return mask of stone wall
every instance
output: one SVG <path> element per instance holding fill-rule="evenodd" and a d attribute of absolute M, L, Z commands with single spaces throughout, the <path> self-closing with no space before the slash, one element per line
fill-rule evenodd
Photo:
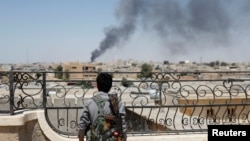
<path fill-rule="evenodd" d="M 34 111 L 27 111 L 20 114 L 14 115 L 0 115 L 0 141 L 78 141 L 78 138 L 69 138 L 61 136 L 50 128 L 45 118 L 43 110 L 36 110 Z M 167 135 L 163 135 L 157 134 L 159 135 L 148 135 L 150 136 L 144 135 L 146 136 L 140 135 L 128 135 L 128 141 L 157 141 L 161 140 L 176 141 L 207 141 L 207 134 L 201 134 Z"/>
<path fill-rule="evenodd" d="M 49 127 L 44 115 L 44 110 L 35 110 L 33 111 L 24 111 L 24 112 L 13 115 L 0 115 L 0 140 L 3 141 L 60 141 L 68 141 L 71 139 L 63 137 L 59 135 L 55 132 Z"/>
<path fill-rule="evenodd" d="M 49 141 L 49 140 L 43 133 L 39 125 L 38 120 L 30 120 L 32 121 L 28 121 L 22 126 L 0 126 L 0 140 L 7 141 Z"/>

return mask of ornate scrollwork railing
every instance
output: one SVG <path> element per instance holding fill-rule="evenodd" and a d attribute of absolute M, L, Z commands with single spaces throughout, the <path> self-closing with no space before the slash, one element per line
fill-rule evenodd
<path fill-rule="evenodd" d="M 113 86 L 110 93 L 116 92 L 120 100 L 126 105 L 127 113 L 127 125 L 129 134 L 179 133 L 192 132 L 207 132 L 207 125 L 214 124 L 250 124 L 250 91 L 250 80 L 248 76 L 249 72 L 158 72 L 154 72 L 146 75 L 140 72 L 111 72 L 114 78 Z M 17 114 L 18 111 L 33 109 L 44 109 L 47 122 L 54 131 L 63 136 L 72 137 L 76 137 L 78 121 L 82 111 L 82 106 L 86 100 L 96 94 L 95 79 L 57 79 L 52 76 L 55 72 L 14 72 L 0 72 L 1 83 L 0 92 L 0 103 L 1 107 L 0 112 L 3 113 Z M 87 72 L 71 72 L 74 73 L 89 73 Z"/>

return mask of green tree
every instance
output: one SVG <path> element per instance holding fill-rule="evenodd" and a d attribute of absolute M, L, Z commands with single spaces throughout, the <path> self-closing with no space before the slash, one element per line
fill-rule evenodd
<path fill-rule="evenodd" d="M 235 66 L 236 66 L 236 63 L 233 63 L 230 65 Z"/>
<path fill-rule="evenodd" d="M 65 70 L 65 72 L 64 76 L 65 80 L 69 80 L 70 75 L 68 70 Z"/>
<path fill-rule="evenodd" d="M 210 64 L 210 67 L 214 67 L 216 63 L 214 62 L 210 62 L 209 66 Z"/>
<path fill-rule="evenodd" d="M 60 65 L 58 66 L 57 67 L 54 72 L 55 72 L 55 77 L 59 79 L 62 79 L 63 77 L 63 67 Z"/>
<path fill-rule="evenodd" d="M 36 74 L 36 78 L 38 79 L 43 75 L 41 73 L 37 72 Z"/>
<path fill-rule="evenodd" d="M 125 77 L 123 77 L 121 83 L 122 86 L 127 87 L 132 86 L 134 84 L 132 82 L 127 80 Z"/>
<path fill-rule="evenodd" d="M 229 65 L 225 62 L 221 62 L 221 66 L 226 66 Z"/>
<path fill-rule="evenodd" d="M 216 66 L 220 66 L 220 61 L 217 60 L 215 63 L 216 63 Z"/>
<path fill-rule="evenodd" d="M 145 63 L 143 64 L 142 65 L 141 70 L 141 74 L 137 77 L 141 78 L 145 77 L 143 78 L 148 78 L 152 77 L 152 72 L 153 68 L 152 65 Z"/>
<path fill-rule="evenodd" d="M 83 88 L 93 88 L 93 87 L 90 81 L 83 81 L 79 84 L 82 85 Z"/>
<path fill-rule="evenodd" d="M 138 65 L 136 63 L 132 63 L 131 66 L 136 67 Z"/>

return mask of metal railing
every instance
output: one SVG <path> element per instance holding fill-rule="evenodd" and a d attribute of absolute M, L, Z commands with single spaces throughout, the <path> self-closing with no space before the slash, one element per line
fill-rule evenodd
<path fill-rule="evenodd" d="M 147 74 L 140 72 L 110 72 L 114 79 L 113 86 L 110 92 L 114 92 L 118 94 L 120 100 L 126 105 L 128 134 L 146 134 L 185 133 L 190 132 L 194 133 L 207 132 L 207 125 L 216 124 L 250 124 L 250 94 L 249 90 L 250 84 L 250 72 L 221 71 L 215 72 L 154 72 Z M 82 106 L 85 101 L 95 95 L 97 91 L 95 87 L 95 79 L 68 79 L 57 79 L 54 77 L 57 72 L 26 72 L 10 71 L 8 72 L 0 72 L 0 113 L 14 115 L 27 110 L 44 109 L 47 122 L 52 129 L 59 134 L 66 137 L 73 138 L 77 136 L 77 124 L 82 111 Z M 67 74 L 89 74 L 93 77 L 93 72 L 67 72 Z"/>

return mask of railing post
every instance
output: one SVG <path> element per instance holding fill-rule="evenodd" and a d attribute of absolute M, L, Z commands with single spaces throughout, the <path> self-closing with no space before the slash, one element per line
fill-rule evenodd
<path fill-rule="evenodd" d="M 159 100 L 160 104 L 159 102 L 160 106 L 162 106 L 162 82 L 160 82 L 159 85 L 159 96 L 160 102 Z"/>
<path fill-rule="evenodd" d="M 42 87 L 43 91 L 43 108 L 46 109 L 47 98 L 46 87 L 46 72 L 41 73 L 44 74 L 42 76 L 43 80 L 42 78 L 43 83 Z"/>
<path fill-rule="evenodd" d="M 12 69 L 9 74 L 9 87 L 10 97 L 9 101 L 11 102 L 9 102 L 10 106 L 10 115 L 14 115 L 14 75 Z"/>

